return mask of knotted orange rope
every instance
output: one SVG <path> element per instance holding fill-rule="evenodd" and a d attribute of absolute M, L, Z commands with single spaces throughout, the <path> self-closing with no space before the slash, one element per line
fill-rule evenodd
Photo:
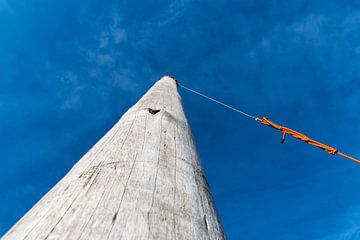
<path fill-rule="evenodd" d="M 360 160 L 354 158 L 350 156 L 344 154 L 340 152 L 336 149 L 316 141 L 296 131 L 289 128 L 278 125 L 272 122 L 268 119 L 268 118 L 264 117 L 262 119 L 256 118 L 256 121 L 258 121 L 265 125 L 269 126 L 280 131 L 282 131 L 283 135 L 282 136 L 282 143 L 284 143 L 287 134 L 291 135 L 296 138 L 309 144 L 315 146 L 324 150 L 333 155 L 337 154 L 355 162 L 360 163 Z"/>
<path fill-rule="evenodd" d="M 350 160 L 360 164 L 360 160 L 354 158 L 350 156 L 344 154 L 340 152 L 336 149 L 316 141 L 300 133 L 289 128 L 284 127 L 276 124 L 272 122 L 268 119 L 264 117 L 261 119 L 257 118 L 257 117 L 250 114 L 241 110 L 231 106 L 211 97 L 187 87 L 177 82 L 177 85 L 191 92 L 211 101 L 223 106 L 247 117 L 253 119 L 262 123 L 265 125 L 269 126 L 283 132 L 282 141 L 282 143 L 284 143 L 286 135 L 287 134 L 289 134 L 296 138 L 309 144 L 320 148 L 326 151 L 330 154 L 335 155 L 333 154 L 337 154 Z"/>

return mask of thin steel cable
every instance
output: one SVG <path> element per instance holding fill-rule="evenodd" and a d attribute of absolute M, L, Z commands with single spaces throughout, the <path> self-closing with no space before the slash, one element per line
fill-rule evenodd
<path fill-rule="evenodd" d="M 181 84 L 179 84 L 179 86 L 189 91 L 207 99 L 212 101 L 216 103 L 232 110 L 245 116 L 256 120 L 257 117 L 256 117 L 245 112 L 228 105 L 220 101 L 210 97 L 206 95 L 189 88 Z"/>
<path fill-rule="evenodd" d="M 266 125 L 274 128 L 283 132 L 283 134 L 289 134 L 296 138 L 301 140 L 311 145 L 316 146 L 322 149 L 327 151 L 330 154 L 337 154 L 350 160 L 360 164 L 360 160 L 357 159 L 340 152 L 338 150 L 323 144 L 315 141 L 315 140 L 309 138 L 304 135 L 293 130 L 273 123 L 266 118 L 264 118 L 260 119 L 254 116 L 233 107 L 213 98 L 182 85 L 177 82 L 178 86 L 179 86 L 193 93 L 212 101 L 216 103 L 232 110 L 245 116 L 260 122 Z M 284 135 L 283 135 L 283 141 L 284 139 Z"/>

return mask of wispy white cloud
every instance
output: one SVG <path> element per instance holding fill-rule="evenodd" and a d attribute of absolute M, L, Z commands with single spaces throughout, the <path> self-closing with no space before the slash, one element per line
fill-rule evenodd
<path fill-rule="evenodd" d="M 348 209 L 339 219 L 342 226 L 337 229 L 334 229 L 334 232 L 333 232 L 321 240 L 356 240 L 360 239 L 360 228 L 359 224 L 360 220 L 360 205 L 356 205 L 358 206 L 353 206 Z"/>
<path fill-rule="evenodd" d="M 99 38 L 99 47 L 100 49 L 107 48 L 109 44 L 109 36 L 108 32 L 104 32 L 106 31 L 102 32 L 101 31 Z"/>
<path fill-rule="evenodd" d="M 126 30 L 121 25 L 121 20 L 120 16 L 116 11 L 111 18 L 112 21 L 103 27 L 101 27 L 100 32 L 96 33 L 99 44 L 98 47 L 101 49 L 106 49 L 110 47 L 114 44 L 119 44 L 127 41 L 127 37 Z"/>
<path fill-rule="evenodd" d="M 88 50 L 87 55 L 87 60 L 96 64 L 100 67 L 105 66 L 109 66 L 114 64 L 116 60 L 116 58 L 115 51 L 109 51 L 105 53 L 99 52 L 101 51 L 92 50 Z"/>
<path fill-rule="evenodd" d="M 138 89 L 138 83 L 134 81 L 134 80 L 131 76 L 133 75 L 122 72 L 116 72 L 114 71 L 111 75 L 111 83 L 112 85 L 117 87 L 123 91 L 134 92 Z"/>
<path fill-rule="evenodd" d="M 305 18 L 299 20 L 294 23 L 290 26 L 292 30 L 296 33 L 300 34 L 309 39 L 314 39 L 314 40 L 322 37 L 322 33 L 323 33 L 322 29 L 326 23 L 328 21 L 326 17 L 322 15 L 317 15 L 311 14 L 306 16 L 305 17 Z"/>
<path fill-rule="evenodd" d="M 60 77 L 61 80 L 66 83 L 76 83 L 78 79 L 78 77 L 74 72 L 70 71 L 65 71 L 67 72 L 64 72 L 63 76 Z"/>
<path fill-rule="evenodd" d="M 66 99 L 60 107 L 61 110 L 68 110 L 76 108 L 80 106 L 81 104 L 81 97 L 80 99 L 79 95 L 73 94 L 68 98 Z"/>
<path fill-rule="evenodd" d="M 127 40 L 126 37 L 126 31 L 124 29 L 120 28 L 113 28 L 112 30 L 112 34 L 114 42 L 117 44 L 123 42 Z"/>
<path fill-rule="evenodd" d="M 100 55 L 96 55 L 97 62 L 101 65 L 106 65 L 114 62 L 115 60 L 114 56 L 113 56 L 109 54 L 98 54 Z"/>
<path fill-rule="evenodd" d="M 78 76 L 72 71 L 64 71 L 63 73 L 58 76 L 58 78 L 60 81 L 61 87 L 58 91 L 59 98 L 61 99 L 60 101 L 59 108 L 62 110 L 66 110 L 75 109 L 80 107 L 82 103 L 82 99 L 83 91 L 85 88 L 84 84 L 80 82 Z"/>

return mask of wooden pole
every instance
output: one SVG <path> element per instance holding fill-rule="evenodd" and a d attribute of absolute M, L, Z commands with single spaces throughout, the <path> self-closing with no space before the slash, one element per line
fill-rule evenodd
<path fill-rule="evenodd" d="M 3 236 L 3 240 L 97 239 L 101 240 L 116 239 L 132 240 L 151 239 L 215 239 L 226 239 L 221 228 L 207 182 L 201 167 L 189 125 L 183 110 L 175 79 L 165 76 L 158 81 L 135 105 L 126 112 L 115 126 L 93 147 L 79 161 L 62 180 L 58 183 L 21 219 Z"/>

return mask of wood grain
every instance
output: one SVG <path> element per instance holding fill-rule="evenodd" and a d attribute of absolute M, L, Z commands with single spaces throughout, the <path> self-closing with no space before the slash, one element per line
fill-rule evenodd
<path fill-rule="evenodd" d="M 201 166 L 189 125 L 185 115 L 175 81 L 172 77 L 163 77 L 131 108 L 126 112 L 115 126 L 79 160 L 66 176 L 58 183 L 21 219 L 3 236 L 2 240 L 99 239 L 103 240 L 118 239 L 130 240 L 149 239 L 197 239 L 226 239 L 219 221 L 205 176 Z"/>

